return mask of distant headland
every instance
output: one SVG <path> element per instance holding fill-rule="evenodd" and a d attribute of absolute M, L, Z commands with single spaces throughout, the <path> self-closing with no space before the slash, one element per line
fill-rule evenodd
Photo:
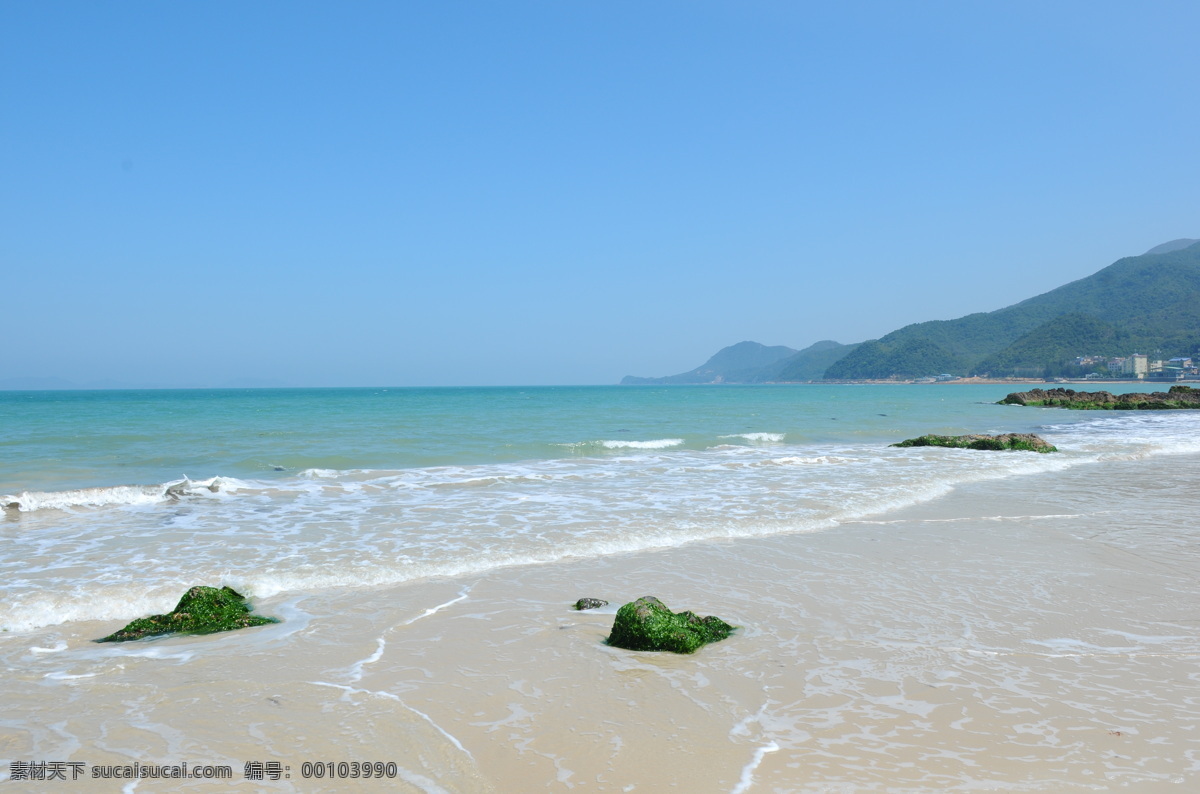
<path fill-rule="evenodd" d="M 916 381 L 920 382 L 1082 380 L 1173 382 L 1200 378 L 1200 335 L 1200 239 L 1182 238 L 1153 247 L 1143 255 L 1123 258 L 1089 276 L 999 310 L 947 320 L 935 320 L 905 326 L 880 338 L 853 344 L 824 340 L 801 350 L 746 341 L 721 349 L 704 364 L 688 372 L 666 377 L 624 377 L 622 385 L 745 383 Z"/>

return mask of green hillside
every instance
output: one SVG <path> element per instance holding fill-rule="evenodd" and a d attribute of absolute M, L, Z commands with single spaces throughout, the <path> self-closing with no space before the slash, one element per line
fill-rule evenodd
<path fill-rule="evenodd" d="M 1049 320 L 1018 339 L 1003 350 L 988 356 L 974 367 L 974 372 L 1002 376 L 1083 376 L 1094 368 L 1077 371 L 1073 361 L 1079 355 L 1119 356 L 1131 352 L 1129 334 L 1112 324 L 1087 314 L 1072 313 Z"/>
<path fill-rule="evenodd" d="M 814 380 L 916 378 L 946 373 L 965 375 L 1078 376 L 1094 369 L 1074 366 L 1078 355 L 1123 356 L 1136 352 L 1158 357 L 1195 356 L 1200 352 L 1200 240 L 1180 239 L 1157 246 L 1144 255 L 1121 259 L 1093 275 L 997 311 L 909 325 L 878 339 L 848 346 L 826 340 L 799 351 L 747 341 L 725 348 L 693 371 L 662 378 L 625 377 L 624 384 L 797 382 Z"/>
<path fill-rule="evenodd" d="M 692 384 L 753 382 L 756 376 L 766 368 L 771 368 L 799 352 L 786 346 L 766 346 L 750 340 L 721 349 L 704 364 L 690 371 L 676 375 L 663 377 L 645 377 L 627 376 L 620 381 L 622 385 Z"/>
<path fill-rule="evenodd" d="M 955 320 L 925 322 L 907 326 L 876 340 L 868 341 L 829 367 L 824 376 L 830 379 L 880 379 L 892 377 L 920 377 L 946 372 L 954 374 L 1004 374 L 1015 369 L 1052 367 L 1077 355 L 1142 352 L 1160 351 L 1164 357 L 1193 354 L 1200 339 L 1200 243 L 1185 248 L 1121 259 L 1095 274 L 1017 304 L 993 312 L 972 314 Z M 1076 316 L 1058 325 L 1046 325 L 1065 315 Z M 1056 345 L 1053 337 L 1058 331 L 1070 336 Z M 1087 317 L 1109 327 L 1086 323 Z M 1108 342 L 1114 343 L 1111 348 L 1097 349 Z"/>
<path fill-rule="evenodd" d="M 723 349 L 713 356 L 703 365 L 685 373 L 663 377 L 643 377 L 627 376 L 621 380 L 622 385 L 642 385 L 789 382 L 820 380 L 829 366 L 854 349 L 857 345 L 844 345 L 831 340 L 823 340 L 799 351 L 783 346 L 768 347 L 755 342 L 743 342 Z"/>
<path fill-rule="evenodd" d="M 858 345 L 844 345 L 831 340 L 822 340 L 784 360 L 774 367 L 760 372 L 757 381 L 787 382 L 798 382 L 823 379 L 826 369 L 854 350 Z"/>

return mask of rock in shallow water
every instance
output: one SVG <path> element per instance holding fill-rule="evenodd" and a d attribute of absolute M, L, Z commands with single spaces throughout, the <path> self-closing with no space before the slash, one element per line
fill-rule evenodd
<path fill-rule="evenodd" d="M 205 586 L 195 586 L 188 590 L 173 611 L 164 615 L 155 615 L 135 620 L 120 630 L 96 641 L 101 642 L 113 642 L 126 641 L 167 634 L 207 634 L 279 622 L 276 618 L 253 615 L 243 596 L 227 586 L 219 589 Z"/>
<path fill-rule="evenodd" d="M 1070 389 L 1056 388 L 1047 390 L 1035 389 L 1025 392 L 1011 393 L 997 403 L 1027 406 L 1058 407 L 1083 410 L 1148 410 L 1171 409 L 1200 409 L 1200 389 L 1176 384 L 1166 392 L 1114 394 L 1106 391 L 1090 392 L 1078 392 Z"/>
<path fill-rule="evenodd" d="M 1008 433 L 997 435 L 985 435 L 975 434 L 956 436 L 927 435 L 890 445 L 894 447 L 910 447 L 931 446 L 985 450 L 1010 450 L 1031 451 L 1043 453 L 1054 452 L 1058 449 L 1035 434 Z"/>
<path fill-rule="evenodd" d="M 618 611 L 607 644 L 632 650 L 661 651 L 670 651 L 678 653 L 692 653 L 705 644 L 726 639 L 736 628 L 714 616 L 701 618 L 691 611 L 672 613 L 657 597 L 647 596 L 623 605 Z"/>
<path fill-rule="evenodd" d="M 601 599 L 593 598 L 581 598 L 575 603 L 574 608 L 581 611 L 583 610 L 594 609 L 608 605 L 609 602 Z"/>

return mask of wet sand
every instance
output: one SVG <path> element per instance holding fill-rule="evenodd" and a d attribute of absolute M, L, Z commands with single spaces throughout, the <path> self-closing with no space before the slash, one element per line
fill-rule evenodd
<path fill-rule="evenodd" d="M 137 791 L 378 791 L 361 780 L 302 779 L 304 761 L 395 761 L 397 790 L 439 792 L 585 791 L 794 792 L 974 790 L 1027 791 L 1172 791 L 1200 782 L 1200 587 L 1200 560 L 1191 494 L 1200 459 L 1180 456 L 1082 466 L 1064 472 L 964 486 L 936 501 L 814 533 L 688 545 L 675 549 L 500 570 L 484 576 L 266 599 L 257 611 L 286 619 L 279 625 L 226 634 L 114 645 L 88 642 L 118 627 L 107 623 L 73 623 L 0 639 L 5 685 L 0 704 L 0 774 L 7 775 L 10 760 L 231 765 L 233 781 L 5 783 L 6 790 Z M 646 595 L 742 626 L 733 637 L 688 656 L 631 653 L 604 645 L 616 605 Z M 287 779 L 244 780 L 246 761 L 278 762 Z M 604 610 L 575 612 L 569 605 L 582 595 L 608 599 Z"/>

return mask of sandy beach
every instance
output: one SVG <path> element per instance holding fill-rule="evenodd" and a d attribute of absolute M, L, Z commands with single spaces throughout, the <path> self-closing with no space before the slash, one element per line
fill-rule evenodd
<path fill-rule="evenodd" d="M 403 2 L 0 3 L 3 306 L 0 329 L 0 794 L 835 794 L 1200 792 L 1200 243 L 1196 199 L 1200 4 Z M 651 596 L 714 640 L 688 654 L 628 650 L 622 608 Z M 645 634 L 689 644 L 660 623 Z"/>
<path fill-rule="evenodd" d="M 307 791 L 371 790 L 365 780 L 302 777 L 304 762 L 394 761 L 400 790 L 439 792 L 581 791 L 812 792 L 971 790 L 1035 791 L 1170 790 L 1200 779 L 1197 679 L 1200 565 L 1186 495 L 1200 468 L 1194 455 L 1104 462 L 1060 472 L 961 486 L 942 499 L 817 532 L 691 544 L 675 549 L 503 569 L 487 575 L 262 600 L 257 611 L 285 619 L 279 625 L 233 633 L 117 645 L 90 643 L 115 627 L 107 622 L 70 623 L 0 640 L 5 670 L 4 757 L 87 764 L 229 764 L 233 781 L 97 780 L 25 784 L 32 789 L 198 791 L 226 788 Z M 734 637 L 689 656 L 627 652 L 604 644 L 617 605 L 650 593 L 673 607 L 717 615 L 741 627 Z M 279 780 L 245 780 L 246 762 L 278 763 Z M 575 613 L 569 605 L 582 595 L 608 599 L 608 609 Z M 1040 499 L 1039 476 L 1055 477 L 1054 498 Z"/>

